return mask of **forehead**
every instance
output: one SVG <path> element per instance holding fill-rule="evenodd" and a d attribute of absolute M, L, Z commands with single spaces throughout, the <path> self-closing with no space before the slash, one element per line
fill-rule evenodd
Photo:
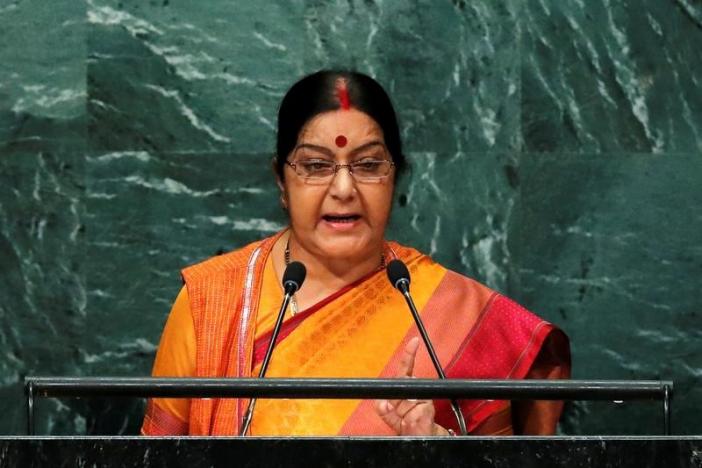
<path fill-rule="evenodd" d="M 345 136 L 351 144 L 360 143 L 369 139 L 378 139 L 383 140 L 383 134 L 382 130 L 375 120 L 366 114 L 355 109 L 339 110 L 326 112 L 319 114 L 308 121 L 300 132 L 299 139 L 299 143 L 316 143 L 329 145 L 333 144 L 337 137 L 341 135 Z"/>

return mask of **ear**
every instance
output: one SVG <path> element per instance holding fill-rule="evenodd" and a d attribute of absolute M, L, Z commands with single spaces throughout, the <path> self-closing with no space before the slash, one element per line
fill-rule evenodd
<path fill-rule="evenodd" d="M 282 193 L 285 193 L 285 188 L 283 180 L 281 179 L 279 174 L 278 173 L 276 161 L 276 157 L 273 157 L 271 161 L 271 169 L 274 175 L 276 182 L 277 185 Z"/>
<path fill-rule="evenodd" d="M 271 162 L 271 167 L 275 177 L 276 183 L 280 190 L 280 205 L 283 210 L 286 211 L 288 210 L 287 201 L 287 192 L 285 187 L 284 182 L 280 177 L 277 170 L 276 158 L 274 157 Z"/>

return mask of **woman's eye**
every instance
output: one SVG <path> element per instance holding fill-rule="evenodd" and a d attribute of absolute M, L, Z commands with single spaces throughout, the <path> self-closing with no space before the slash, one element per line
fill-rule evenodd
<path fill-rule="evenodd" d="M 310 172 L 319 172 L 328 170 L 331 165 L 328 161 L 317 161 L 311 160 L 309 161 L 304 161 L 300 163 L 304 170 Z"/>
<path fill-rule="evenodd" d="M 374 160 L 362 160 L 354 163 L 354 168 L 364 171 L 369 172 L 375 171 L 379 169 L 383 163 L 382 161 Z"/>

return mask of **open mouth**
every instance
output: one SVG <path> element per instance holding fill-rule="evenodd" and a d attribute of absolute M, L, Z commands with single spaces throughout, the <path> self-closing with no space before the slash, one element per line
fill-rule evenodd
<path fill-rule="evenodd" d="M 324 215 L 322 218 L 326 221 L 332 223 L 352 223 L 360 219 L 360 215 L 350 214 L 352 215 Z"/>

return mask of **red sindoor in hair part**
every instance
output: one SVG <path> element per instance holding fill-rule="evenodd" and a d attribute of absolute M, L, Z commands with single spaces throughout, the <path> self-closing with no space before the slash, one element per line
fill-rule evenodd
<path fill-rule="evenodd" d="M 349 110 L 351 106 L 350 100 L 347 87 L 346 81 L 342 80 L 339 80 L 336 85 L 337 97 L 339 101 L 340 105 L 343 110 Z"/>

